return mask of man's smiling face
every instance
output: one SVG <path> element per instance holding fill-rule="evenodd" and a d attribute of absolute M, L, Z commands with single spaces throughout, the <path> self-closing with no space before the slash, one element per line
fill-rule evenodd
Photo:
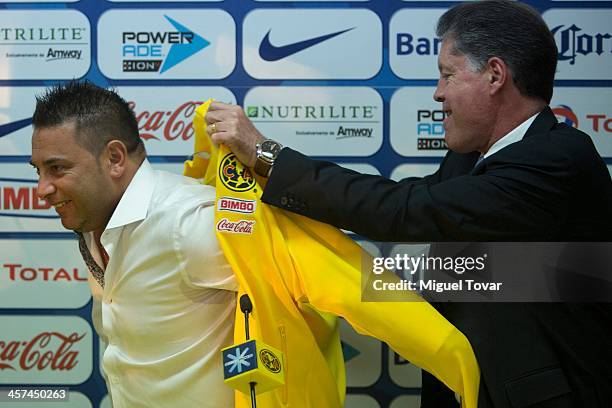
<path fill-rule="evenodd" d="M 434 96 L 435 100 L 443 104 L 443 109 L 447 116 L 444 121 L 445 139 L 450 149 L 457 152 L 465 153 L 483 149 L 488 144 L 494 124 L 490 112 L 489 77 L 486 70 L 476 71 L 466 56 L 454 53 L 454 42 L 450 39 L 443 41 L 438 60 L 440 76 Z"/>
<path fill-rule="evenodd" d="M 31 164 L 36 168 L 39 175 L 37 194 L 51 204 L 60 216 L 62 224 L 66 229 L 82 232 L 101 230 L 106 226 L 114 208 L 111 198 L 112 185 L 108 172 L 103 169 L 98 159 L 89 151 L 77 143 L 75 125 L 71 122 L 52 127 L 35 129 L 32 138 L 32 151 Z"/>

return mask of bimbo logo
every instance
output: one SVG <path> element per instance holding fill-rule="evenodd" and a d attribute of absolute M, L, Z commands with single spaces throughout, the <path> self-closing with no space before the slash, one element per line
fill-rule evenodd
<path fill-rule="evenodd" d="M 129 104 L 130 108 L 134 110 L 138 124 L 141 138 L 146 141 L 152 140 L 179 141 L 188 141 L 193 135 L 192 118 L 196 108 L 202 103 L 198 101 L 189 101 L 185 102 L 171 110 L 145 110 L 139 111 L 135 102 L 130 100 Z"/>
<path fill-rule="evenodd" d="M 226 232 L 244 234 L 252 234 L 254 225 L 256 221 L 252 220 L 241 220 L 234 222 L 227 219 L 223 218 L 216 224 L 216 229 L 221 232 Z"/>
<path fill-rule="evenodd" d="M 254 213 L 256 208 L 256 200 L 244 200 L 235 198 L 227 197 L 221 197 L 218 201 L 218 207 L 217 207 L 219 211 L 227 211 L 241 213 Z"/>
<path fill-rule="evenodd" d="M 34 218 L 58 218 L 58 216 L 51 211 L 51 206 L 46 200 L 39 198 L 36 185 L 37 180 L 10 178 L 0 178 L 0 216 L 4 216 Z"/>
<path fill-rule="evenodd" d="M 0 341 L 0 372 L 8 370 L 15 370 L 30 371 L 28 370 L 40 371 L 48 369 L 54 371 L 68 371 L 74 369 L 78 364 L 79 351 L 72 350 L 73 346 L 84 338 L 86 333 L 80 335 L 75 332 L 65 335 L 59 332 L 49 332 L 40 333 L 28 340 L 7 340 L 3 337 Z"/>
<path fill-rule="evenodd" d="M 557 42 L 559 52 L 558 57 L 559 61 L 569 61 L 569 65 L 574 65 L 578 56 L 586 56 L 592 54 L 601 55 L 605 53 L 609 55 L 612 51 L 612 35 L 609 33 L 587 33 L 582 31 L 584 30 L 573 23 L 571 26 L 559 25 L 550 30 L 554 35 Z"/>

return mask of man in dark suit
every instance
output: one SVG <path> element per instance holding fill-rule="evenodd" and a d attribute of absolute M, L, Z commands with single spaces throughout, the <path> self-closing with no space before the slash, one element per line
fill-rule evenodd
<path fill-rule="evenodd" d="M 443 104 L 445 137 L 450 150 L 434 175 L 395 182 L 381 177 L 358 174 L 330 163 L 312 160 L 261 135 L 238 107 L 215 103 L 207 116 L 208 130 L 216 142 L 228 144 L 243 162 L 254 168 L 256 173 L 268 178 L 262 201 L 352 231 L 369 238 L 386 241 L 609 241 L 612 236 L 612 183 L 605 165 L 587 134 L 557 122 L 548 105 L 552 96 L 557 50 L 552 34 L 536 11 L 521 3 L 509 1 L 484 1 L 458 5 L 442 15 L 436 31 L 443 42 L 439 58 L 440 77 L 434 98 Z M 612 407 L 612 303 L 448 303 L 436 305 L 443 315 L 465 333 L 473 345 L 482 373 L 479 407 Z M 424 374 L 422 407 L 457 407 L 452 395 L 431 376 Z"/>

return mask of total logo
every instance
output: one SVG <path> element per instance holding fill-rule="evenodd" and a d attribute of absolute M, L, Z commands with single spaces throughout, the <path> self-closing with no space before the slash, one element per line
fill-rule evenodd
<path fill-rule="evenodd" d="M 590 114 L 583 115 L 589 125 L 589 127 L 583 130 L 588 131 L 612 133 L 612 118 L 603 113 L 599 114 Z M 559 105 L 551 109 L 559 121 L 575 128 L 579 128 L 579 122 L 577 116 L 569 106 L 565 105 Z"/>
<path fill-rule="evenodd" d="M 122 33 L 122 54 L 124 58 L 122 68 L 123 72 L 156 72 L 163 73 L 210 45 L 210 42 L 167 15 L 163 16 L 177 31 L 156 32 L 152 31 L 128 31 Z M 168 52 L 164 55 L 164 48 L 169 46 Z"/>
<path fill-rule="evenodd" d="M 35 281 L 55 282 L 62 281 L 80 281 L 84 282 L 88 280 L 86 273 L 81 271 L 81 275 L 79 275 L 79 268 L 65 268 L 61 267 L 57 268 L 53 267 L 37 267 L 25 266 L 19 263 L 7 263 L 2 266 L 8 274 L 9 281 L 15 282 L 16 281 L 30 282 Z"/>
<path fill-rule="evenodd" d="M 556 115 L 558 121 L 566 124 L 571 127 L 578 128 L 578 120 L 575 114 L 569 106 L 565 105 L 559 105 L 559 106 L 552 108 L 552 112 Z"/>
<path fill-rule="evenodd" d="M 612 97 L 612 89 L 607 87 L 567 87 L 557 86 L 550 106 L 558 121 L 572 127 L 580 129 L 590 136 L 597 150 L 602 157 L 607 158 L 612 157 L 612 114 L 610 110 L 610 101 Z"/>

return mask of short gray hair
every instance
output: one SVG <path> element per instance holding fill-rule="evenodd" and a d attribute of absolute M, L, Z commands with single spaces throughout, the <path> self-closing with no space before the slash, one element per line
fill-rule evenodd
<path fill-rule="evenodd" d="M 558 51 L 552 34 L 538 12 L 534 8 L 516 1 L 502 0 L 491 0 L 465 3 L 455 6 L 444 13 L 438 22 L 436 33 L 443 41 L 454 41 L 453 53 L 466 55 L 475 71 L 483 69 L 491 57 L 501 58 L 508 66 L 512 74 L 513 80 L 522 95 L 543 100 L 548 104 L 552 97 Z"/>

